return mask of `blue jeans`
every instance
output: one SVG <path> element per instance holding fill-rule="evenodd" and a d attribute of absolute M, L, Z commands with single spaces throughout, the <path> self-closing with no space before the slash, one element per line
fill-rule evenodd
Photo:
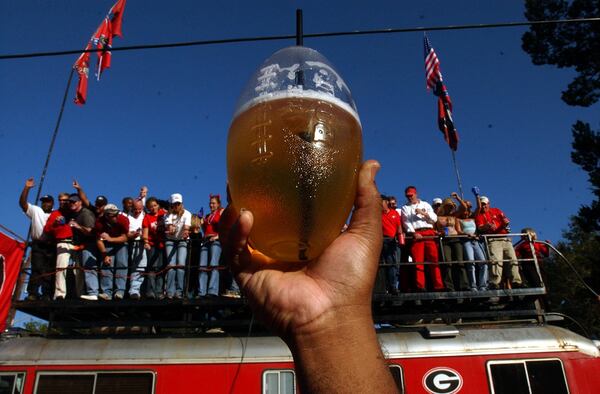
<path fill-rule="evenodd" d="M 166 285 L 166 289 L 167 297 L 172 298 L 173 296 L 182 297 L 183 291 L 185 271 L 184 270 L 187 258 L 187 241 L 183 240 L 167 240 L 165 244 L 166 255 L 167 263 L 170 268 L 167 272 Z"/>
<path fill-rule="evenodd" d="M 86 293 L 89 295 L 98 295 L 99 291 L 98 271 L 98 260 L 99 252 L 97 247 L 95 243 L 93 244 L 86 244 L 82 252 L 82 266 L 84 270 L 85 274 Z"/>
<path fill-rule="evenodd" d="M 122 297 L 125 293 L 128 265 L 128 257 L 126 244 L 111 244 L 105 246 L 107 255 L 112 257 L 110 264 L 102 266 L 102 273 L 101 286 L 103 293 L 111 297 L 113 296 L 113 277 L 114 279 L 114 289 L 115 295 L 118 294 Z"/>
<path fill-rule="evenodd" d="M 210 269 L 210 281 L 208 281 L 208 272 L 204 269 L 209 265 L 212 267 L 218 267 L 221 254 L 221 245 L 219 240 L 203 243 L 200 252 L 200 263 L 199 286 L 199 296 L 210 295 L 219 295 L 219 269 Z M 206 288 L 208 283 L 208 289 Z"/>
<path fill-rule="evenodd" d="M 488 265 L 484 261 L 479 263 L 468 263 L 466 264 L 469 283 L 471 288 L 477 288 L 480 290 L 486 290 L 488 281 Z M 466 259 L 466 261 L 483 260 L 487 260 L 481 243 L 480 241 L 472 239 L 468 239 L 462 242 L 463 244 Z"/>
<path fill-rule="evenodd" d="M 146 282 L 146 296 L 152 298 L 160 298 L 163 296 L 164 278 L 163 273 L 159 272 L 164 268 L 164 250 L 153 245 L 149 250 L 146 250 L 147 258 L 147 270 L 148 274 Z"/>
<path fill-rule="evenodd" d="M 143 242 L 139 241 L 132 241 L 129 246 L 130 260 L 130 282 L 129 295 L 140 295 L 140 289 L 144 279 L 142 275 L 146 271 L 147 260 Z"/>

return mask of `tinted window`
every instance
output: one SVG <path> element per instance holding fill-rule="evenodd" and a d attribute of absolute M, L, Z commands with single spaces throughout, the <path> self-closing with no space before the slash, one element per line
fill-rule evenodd
<path fill-rule="evenodd" d="M 89 372 L 84 374 L 71 373 L 59 374 L 40 374 L 38 380 L 36 394 L 128 394 L 151 394 L 153 389 L 153 374 L 148 372 L 135 373 L 133 372 L 116 373 L 110 372 Z"/>
<path fill-rule="evenodd" d="M 389 369 L 393 377 L 397 387 L 399 390 L 401 394 L 404 393 L 404 390 L 402 372 L 401 367 L 396 365 L 389 365 Z"/>
<path fill-rule="evenodd" d="M 556 360 L 551 360 L 547 361 L 530 361 L 526 362 L 532 394 L 567 394 L 568 392 L 564 375 L 560 361 Z"/>
<path fill-rule="evenodd" d="M 38 381 L 36 393 L 39 394 L 63 394 L 67 393 L 72 394 L 89 394 L 93 393 L 94 381 L 95 377 L 93 374 L 85 375 L 78 375 L 70 374 L 68 375 L 40 375 Z"/>
<path fill-rule="evenodd" d="M 524 363 L 512 363 L 510 364 L 497 364 L 491 365 L 491 371 L 494 394 L 530 394 L 526 375 Z"/>
<path fill-rule="evenodd" d="M 491 381 L 494 394 L 568 394 L 568 390 L 566 380 L 560 360 L 523 360 L 525 361 L 503 362 L 490 363 Z"/>
<path fill-rule="evenodd" d="M 98 373 L 97 378 L 95 394 L 148 394 L 152 392 L 153 378 L 152 374 L 148 373 Z"/>

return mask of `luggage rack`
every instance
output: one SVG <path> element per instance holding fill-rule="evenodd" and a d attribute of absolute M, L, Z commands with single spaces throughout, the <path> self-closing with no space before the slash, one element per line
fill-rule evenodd
<path fill-rule="evenodd" d="M 217 327 L 229 334 L 246 334 L 252 319 L 252 312 L 245 298 L 210 297 L 212 298 L 173 300 L 152 300 L 84 301 L 77 299 L 69 299 L 58 301 L 18 301 L 15 306 L 20 311 L 48 321 L 49 336 L 64 336 L 113 335 L 120 332 L 159 335 L 199 335 Z M 495 290 L 471 292 L 432 292 L 406 293 L 397 295 L 373 294 L 373 317 L 376 324 L 416 324 L 440 321 L 447 323 L 503 320 L 528 318 L 543 321 L 543 310 L 538 298 L 546 293 L 545 288 L 522 288 L 510 290 Z M 256 333 L 268 331 L 256 322 L 251 330 Z"/>

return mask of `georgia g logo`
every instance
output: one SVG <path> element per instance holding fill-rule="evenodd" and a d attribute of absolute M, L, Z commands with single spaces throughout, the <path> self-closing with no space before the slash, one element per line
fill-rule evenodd
<path fill-rule="evenodd" d="M 461 375 L 455 370 L 445 367 L 439 367 L 430 370 L 424 375 L 422 383 L 424 388 L 431 394 L 453 394 L 458 392 L 462 388 L 463 382 Z"/>

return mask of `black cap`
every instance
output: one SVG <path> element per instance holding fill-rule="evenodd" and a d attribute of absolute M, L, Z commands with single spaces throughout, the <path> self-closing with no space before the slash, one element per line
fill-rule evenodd
<path fill-rule="evenodd" d="M 50 195 L 45 195 L 41 197 L 40 196 L 40 201 L 49 201 L 54 202 L 54 200 L 52 196 Z"/>
<path fill-rule="evenodd" d="M 107 198 L 104 196 L 101 195 L 96 198 L 95 203 L 96 206 L 103 206 L 107 204 L 108 202 Z"/>
<path fill-rule="evenodd" d="M 74 193 L 69 196 L 69 201 L 74 202 L 81 201 L 81 200 L 78 194 Z"/>

